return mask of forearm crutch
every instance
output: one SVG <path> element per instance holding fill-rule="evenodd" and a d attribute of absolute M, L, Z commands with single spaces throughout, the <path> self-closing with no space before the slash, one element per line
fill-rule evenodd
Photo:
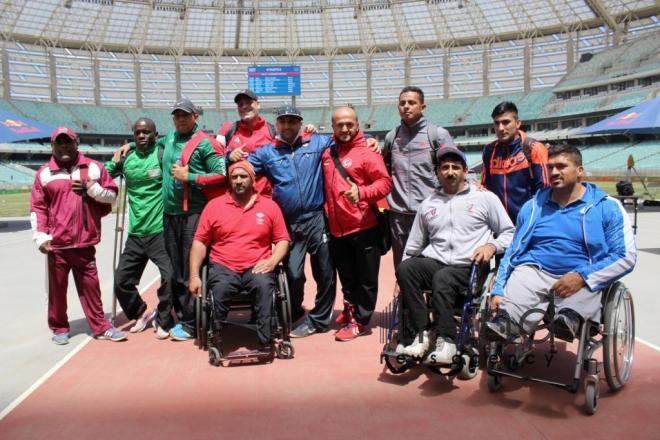
<path fill-rule="evenodd" d="M 125 225 L 125 219 L 127 200 L 127 189 L 124 185 L 124 180 L 123 175 L 119 175 L 119 191 L 121 192 L 123 187 L 123 194 L 120 199 L 121 199 L 120 204 L 117 208 L 115 231 L 114 239 L 113 262 L 112 266 L 113 270 L 112 306 L 111 311 L 111 322 L 114 326 L 117 312 L 117 299 L 114 286 L 116 285 L 116 274 L 119 258 L 122 254 L 124 241 L 123 236 Z"/>

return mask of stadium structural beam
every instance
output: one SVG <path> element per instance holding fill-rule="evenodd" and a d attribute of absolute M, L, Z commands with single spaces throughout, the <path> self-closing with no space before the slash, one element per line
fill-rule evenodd
<path fill-rule="evenodd" d="M 101 97 L 100 71 L 99 65 L 99 61 L 98 52 L 94 52 L 92 59 L 92 69 L 94 88 L 94 101 L 96 106 L 102 106 Z"/>
<path fill-rule="evenodd" d="M 221 106 L 221 102 L 220 79 L 220 73 L 219 60 L 214 58 L 214 83 L 215 109 L 220 112 Z"/>
<path fill-rule="evenodd" d="M 616 46 L 620 45 L 622 33 L 621 30 L 621 26 L 617 23 L 614 17 L 608 12 L 607 7 L 599 0 L 586 0 L 585 2 L 586 4 L 596 16 L 600 18 L 605 24 L 608 27 L 613 31 L 614 35 L 614 45 Z"/>
<path fill-rule="evenodd" d="M 3 95 L 2 95 L 4 99 L 10 99 L 11 97 L 10 77 L 9 64 L 9 60 L 8 53 L 4 45 L 1 48 L 2 75 L 3 81 Z"/>
<path fill-rule="evenodd" d="M 178 56 L 176 57 L 175 58 L 175 78 L 176 96 L 176 100 L 179 101 L 182 97 L 181 74 L 181 68 L 180 57 Z"/>
<path fill-rule="evenodd" d="M 567 34 L 566 51 L 566 60 L 567 72 L 572 71 L 575 65 L 575 48 L 574 33 L 571 32 Z"/>
<path fill-rule="evenodd" d="M 372 73 L 373 65 L 373 53 L 370 53 L 366 58 L 366 64 L 365 68 L 366 72 L 366 94 L 367 92 L 366 100 L 367 106 L 372 107 L 372 79 L 373 71 Z"/>
<path fill-rule="evenodd" d="M 56 61 L 51 45 L 46 47 L 48 62 L 49 75 L 50 89 L 50 95 L 52 103 L 58 103 L 57 89 L 58 91 L 57 84 Z"/>
<path fill-rule="evenodd" d="M 490 93 L 490 59 L 491 43 L 485 43 L 482 47 L 482 90 L 483 96 L 488 96 Z"/>
<path fill-rule="evenodd" d="M 142 96 L 141 68 L 141 64 L 137 53 L 134 57 L 134 67 L 135 85 L 136 103 L 136 107 L 141 108 L 143 107 Z"/>
<path fill-rule="evenodd" d="M 451 48 L 447 47 L 444 49 L 443 60 L 443 99 L 449 99 L 449 86 L 450 66 L 450 62 Z"/>
<path fill-rule="evenodd" d="M 334 108 L 334 62 L 333 58 L 329 58 L 328 61 L 328 98 L 329 108 L 332 109 Z"/>
<path fill-rule="evenodd" d="M 523 91 L 526 93 L 531 90 L 531 55 L 530 40 L 526 38 L 523 50 Z"/>

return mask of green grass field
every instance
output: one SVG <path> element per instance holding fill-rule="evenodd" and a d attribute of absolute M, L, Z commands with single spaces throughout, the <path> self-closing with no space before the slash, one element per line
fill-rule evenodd
<path fill-rule="evenodd" d="M 4 192 L 0 191 L 0 218 L 5 217 L 25 217 L 29 215 L 29 191 L 8 191 Z M 616 182 L 597 182 L 598 185 L 609 194 L 616 194 L 615 186 Z"/>

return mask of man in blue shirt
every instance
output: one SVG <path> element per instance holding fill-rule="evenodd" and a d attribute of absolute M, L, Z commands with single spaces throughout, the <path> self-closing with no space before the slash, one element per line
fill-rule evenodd
<path fill-rule="evenodd" d="M 599 291 L 631 271 L 636 263 L 636 248 L 629 218 L 620 203 L 592 184 L 581 182 L 583 175 L 582 158 L 579 149 L 571 145 L 561 144 L 550 148 L 547 166 L 551 187 L 539 190 L 536 195 L 523 206 L 518 216 L 516 233 L 502 260 L 492 293 L 492 307 L 499 310 L 493 321 L 487 323 L 487 336 L 494 340 L 515 336 L 521 327 L 528 331 L 543 317 L 538 313 L 532 313 L 521 323 L 522 316 L 530 309 L 546 309 L 549 303 L 548 295 L 553 294 L 556 312 L 553 328 L 558 338 L 573 341 L 584 319 L 599 319 L 601 303 Z"/>

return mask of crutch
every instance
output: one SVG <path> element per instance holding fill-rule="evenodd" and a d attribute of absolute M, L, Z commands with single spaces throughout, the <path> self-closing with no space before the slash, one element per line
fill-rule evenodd
<path fill-rule="evenodd" d="M 127 199 L 127 189 L 124 185 L 124 181 L 123 174 L 119 174 L 119 191 L 121 192 L 123 187 L 123 194 L 121 198 L 121 206 L 117 207 L 114 241 L 113 262 L 113 280 L 112 297 L 111 322 L 114 326 L 117 312 L 117 300 L 116 293 L 114 288 L 116 279 L 116 272 L 119 258 L 123 250 L 123 235 L 125 224 L 125 218 Z"/>

